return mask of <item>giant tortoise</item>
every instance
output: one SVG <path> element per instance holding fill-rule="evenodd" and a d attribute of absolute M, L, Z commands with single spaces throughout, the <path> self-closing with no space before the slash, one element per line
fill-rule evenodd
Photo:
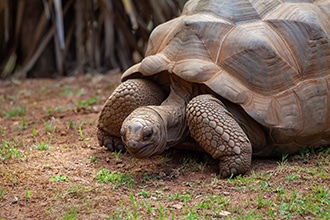
<path fill-rule="evenodd" d="M 98 122 L 98 138 L 100 145 L 105 146 L 111 150 L 127 150 L 133 156 L 143 158 L 158 154 L 171 147 L 187 146 L 193 149 L 200 149 L 208 153 L 214 158 L 219 159 L 220 175 L 224 177 L 245 173 L 250 167 L 252 155 L 267 156 L 296 153 L 305 146 L 316 146 L 330 144 L 330 0 L 324 0 L 190 0 L 185 5 L 181 16 L 159 26 L 154 29 L 149 40 L 145 58 L 139 63 L 128 69 L 122 76 L 122 82 L 114 91 L 106 102 L 100 114 Z"/>

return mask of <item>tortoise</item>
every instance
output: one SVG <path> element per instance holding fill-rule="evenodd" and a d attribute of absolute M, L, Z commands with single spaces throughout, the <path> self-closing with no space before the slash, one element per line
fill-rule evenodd
<path fill-rule="evenodd" d="M 134 157 L 145 158 L 158 154 L 171 147 L 186 147 L 207 152 L 214 158 L 219 159 L 219 171 L 221 178 L 246 173 L 250 168 L 252 156 L 271 156 L 296 153 L 305 146 L 319 147 L 330 143 L 330 1 L 298 0 L 230 0 L 191 0 L 186 3 L 180 16 L 156 27 L 150 35 L 145 57 L 141 62 L 130 67 L 122 76 L 122 82 L 109 97 L 99 115 L 97 136 L 100 144 L 113 151 L 126 149 Z"/>

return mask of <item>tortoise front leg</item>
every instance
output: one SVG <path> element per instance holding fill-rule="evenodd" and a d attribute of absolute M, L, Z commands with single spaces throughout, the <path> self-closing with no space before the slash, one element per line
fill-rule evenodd
<path fill-rule="evenodd" d="M 221 101 L 210 95 L 200 95 L 191 100 L 188 105 L 186 111 L 189 129 L 193 138 L 197 141 L 202 148 L 214 158 L 219 159 L 220 175 L 224 178 L 233 175 L 243 174 L 249 170 L 251 164 L 252 150 L 251 144 L 247 136 L 239 125 L 234 119 L 231 113 L 229 113 L 221 102 Z"/>
<path fill-rule="evenodd" d="M 98 127 L 97 135 L 100 146 L 104 146 L 112 151 L 125 149 L 122 143 L 120 135 L 120 129 L 124 120 L 131 112 L 137 108 L 142 106 L 153 105 L 160 105 L 163 100 L 165 99 L 163 91 L 154 83 L 149 80 L 143 79 L 132 79 L 126 81 L 122 83 L 115 89 L 106 102 L 103 107 L 99 116 L 98 123 L 97 127 Z"/>

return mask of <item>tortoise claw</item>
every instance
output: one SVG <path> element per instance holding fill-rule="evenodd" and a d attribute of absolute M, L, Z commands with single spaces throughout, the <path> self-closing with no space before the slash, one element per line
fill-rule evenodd
<path fill-rule="evenodd" d="M 122 152 L 126 151 L 126 150 L 122 142 L 120 137 L 113 136 L 107 133 L 107 132 L 100 129 L 98 129 L 97 136 L 98 136 L 99 144 L 100 146 L 104 146 L 105 147 L 110 151 L 112 152 L 117 151 L 122 151 Z"/>

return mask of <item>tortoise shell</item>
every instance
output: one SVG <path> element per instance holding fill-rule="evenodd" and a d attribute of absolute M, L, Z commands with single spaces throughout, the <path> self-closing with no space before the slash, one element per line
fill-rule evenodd
<path fill-rule="evenodd" d="M 330 143 L 330 1 L 298 0 L 202 0 L 190 0 L 185 6 L 181 16 L 155 28 L 150 37 L 145 58 L 138 64 L 127 70 L 123 75 L 123 80 L 131 77 L 138 72 L 145 76 L 152 76 L 162 71 L 166 71 L 192 83 L 204 84 L 220 96 L 241 106 L 252 118 L 265 127 L 269 129 L 270 135 L 276 145 L 285 145 L 294 143 L 298 145 L 311 143 Z"/>

